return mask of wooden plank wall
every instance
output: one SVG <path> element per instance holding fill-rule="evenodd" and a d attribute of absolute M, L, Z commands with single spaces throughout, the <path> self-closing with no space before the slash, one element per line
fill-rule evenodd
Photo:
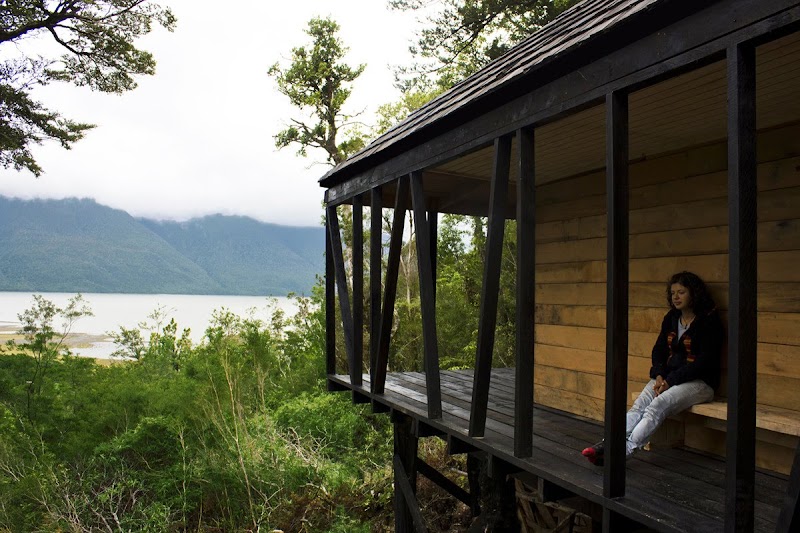
<path fill-rule="evenodd" d="M 603 419 L 605 327 L 606 227 L 604 172 L 597 172 L 537 187 L 535 400 L 539 403 L 598 420 Z M 728 261 L 726 143 L 720 142 L 633 164 L 631 170 L 629 361 L 629 398 L 640 391 L 648 379 L 650 353 L 666 309 L 665 282 L 675 271 L 692 270 L 708 282 L 725 320 L 727 307 Z M 758 288 L 759 331 L 758 404 L 800 411 L 800 308 L 800 123 L 759 133 Z M 761 465 L 787 472 L 796 438 L 774 435 L 759 443 Z M 686 444 L 718 453 L 724 453 L 723 425 L 711 423 L 687 427 Z M 717 396 L 725 397 L 724 379 Z"/>

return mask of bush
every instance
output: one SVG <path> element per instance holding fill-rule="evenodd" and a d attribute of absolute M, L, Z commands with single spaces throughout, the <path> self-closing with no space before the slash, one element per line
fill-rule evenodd
<path fill-rule="evenodd" d="M 366 416 L 363 406 L 354 406 L 347 396 L 322 392 L 300 394 L 298 397 L 289 398 L 277 410 L 274 415 L 276 424 L 284 429 L 296 432 L 301 438 L 313 441 L 316 447 L 329 458 L 338 458 L 346 461 L 347 454 L 352 454 L 354 450 L 368 450 L 370 454 L 381 454 L 391 452 L 387 444 L 390 438 L 389 425 L 384 417 Z"/>

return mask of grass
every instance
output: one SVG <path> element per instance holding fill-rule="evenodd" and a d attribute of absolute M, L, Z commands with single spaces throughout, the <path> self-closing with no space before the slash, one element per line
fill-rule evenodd
<path fill-rule="evenodd" d="M 7 346 L 8 341 L 12 341 L 18 344 L 20 341 L 24 340 L 23 336 L 17 333 L 13 332 L 0 332 L 0 354 L 16 353 L 23 349 L 22 346 L 15 346 L 13 349 Z"/>

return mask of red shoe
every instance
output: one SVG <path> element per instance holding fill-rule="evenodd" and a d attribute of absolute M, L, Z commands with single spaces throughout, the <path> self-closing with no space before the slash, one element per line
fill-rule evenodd
<path fill-rule="evenodd" d="M 586 448 L 581 452 L 583 456 L 587 458 L 591 463 L 597 466 L 603 466 L 604 462 L 604 441 L 600 441 L 594 445 Z"/>

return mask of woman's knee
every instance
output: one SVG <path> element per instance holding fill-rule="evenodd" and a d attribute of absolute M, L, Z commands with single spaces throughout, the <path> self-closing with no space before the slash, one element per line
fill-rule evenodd
<path fill-rule="evenodd" d="M 660 421 L 667 417 L 669 414 L 671 403 L 663 394 L 655 397 L 651 403 L 646 407 L 644 416 Z"/>

